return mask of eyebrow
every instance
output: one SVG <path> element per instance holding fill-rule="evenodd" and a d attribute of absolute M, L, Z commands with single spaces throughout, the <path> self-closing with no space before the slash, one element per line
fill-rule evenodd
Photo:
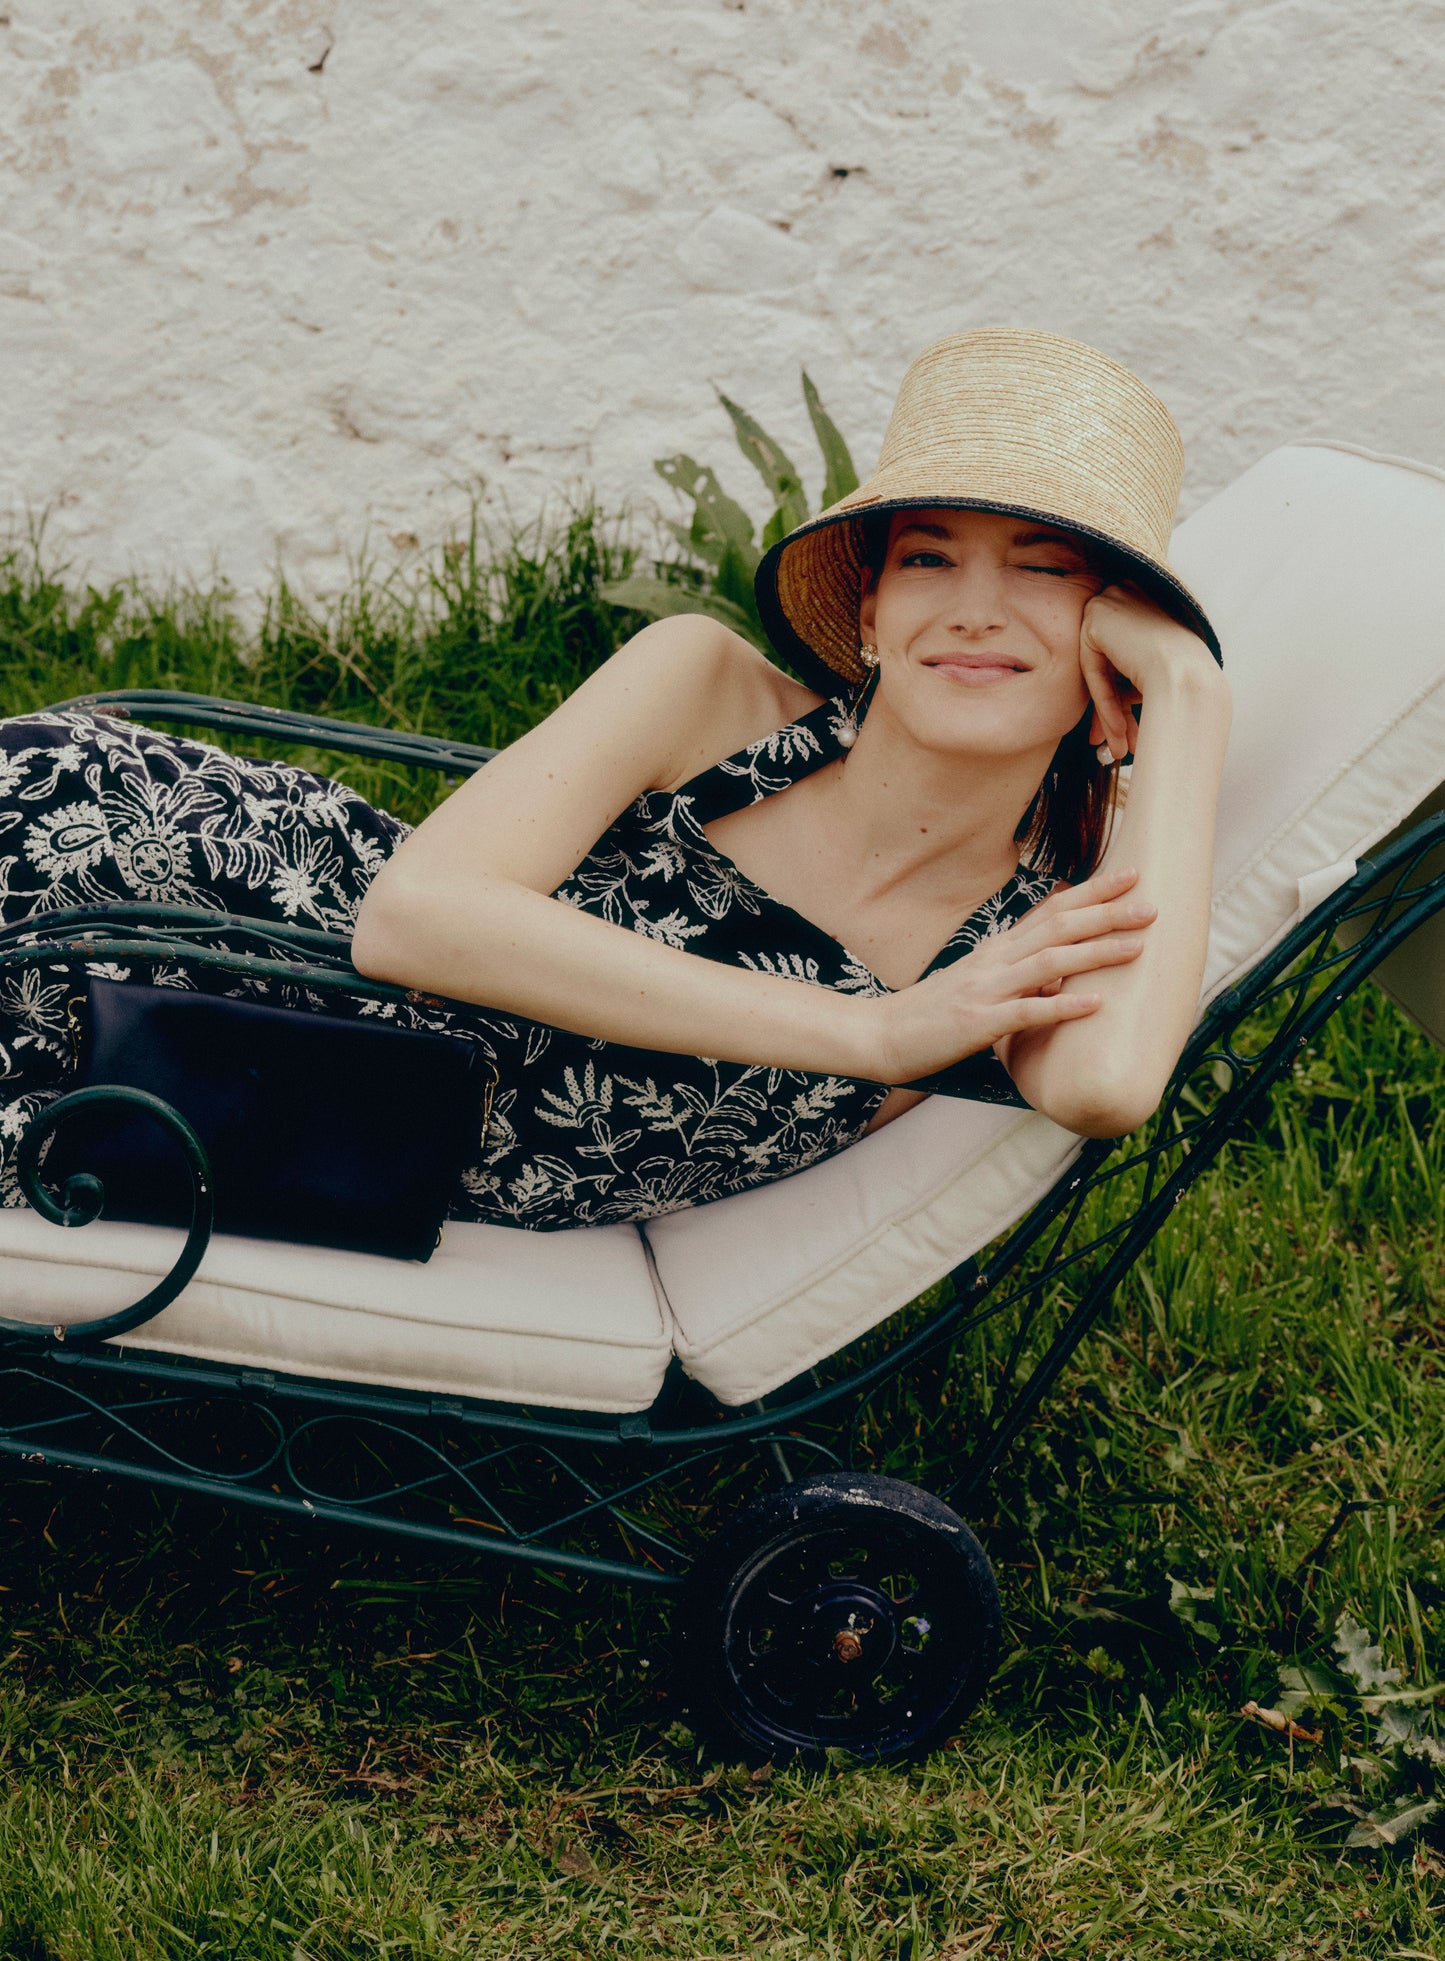
<path fill-rule="evenodd" d="M 1040 545 L 1057 545 L 1082 554 L 1084 548 L 1074 539 L 1062 532 L 1042 530 L 1024 530 L 1014 534 L 1009 544 L 1014 547 L 1024 547 Z M 900 528 L 895 537 L 895 544 L 908 536 L 916 534 L 944 540 L 951 539 L 952 533 L 946 525 L 919 522 L 910 523 Z"/>
<path fill-rule="evenodd" d="M 948 539 L 952 535 L 948 528 L 943 525 L 915 522 L 901 527 L 895 538 L 895 542 L 909 535 L 918 534 L 940 539 Z"/>
<path fill-rule="evenodd" d="M 1010 542 L 1016 547 L 1025 547 L 1039 545 L 1058 545 L 1074 551 L 1082 553 L 1083 547 L 1074 539 L 1065 534 L 1054 531 L 1037 530 L 1017 533 Z"/>

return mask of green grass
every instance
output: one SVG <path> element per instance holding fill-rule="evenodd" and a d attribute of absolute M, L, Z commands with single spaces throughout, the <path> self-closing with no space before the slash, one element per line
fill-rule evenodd
<path fill-rule="evenodd" d="M 248 1961 L 461 1955 L 907 1957 L 1210 1957 L 1272 1961 L 1445 1955 L 1442 1840 L 1428 1829 L 1395 1851 L 1347 1851 L 1342 1789 L 1374 1803 L 1366 1774 L 1339 1761 L 1369 1754 L 1367 1720 L 1348 1696 L 1322 1697 L 1320 1745 L 1285 1740 L 1239 1717 L 1245 1699 L 1274 1703 L 1282 1669 L 1327 1664 L 1339 1614 L 1354 1614 L 1416 1686 L 1445 1676 L 1445 1319 L 1441 1307 L 1445 1063 L 1377 994 L 1365 992 L 1333 1022 L 1321 1049 L 1170 1220 L 1008 1464 L 979 1528 L 998 1567 L 1008 1623 L 1005 1661 L 989 1700 L 960 1736 L 918 1767 L 754 1773 L 702 1753 L 670 1707 L 668 1604 L 603 1586 L 414 1553 L 117 1486 L 10 1472 L 0 1497 L 0 1961 L 136 1961 L 202 1954 Z M 103 684 L 197 687 L 502 741 L 574 683 L 625 628 L 592 591 L 631 560 L 626 534 L 583 510 L 552 527 L 367 577 L 324 613 L 278 594 L 258 633 L 243 632 L 224 596 L 81 591 L 17 553 L 0 576 L 0 706 L 12 711 Z M 930 1412 L 901 1407 L 877 1468 L 927 1471 L 947 1434 Z M 978 1377 L 964 1366 L 944 1398 L 944 1419 L 966 1426 Z M 1396 1772 L 1386 1797 L 1430 1784 L 1424 1765 Z"/>
<path fill-rule="evenodd" d="M 503 746 L 557 706 L 644 619 L 601 600 L 598 586 L 628 576 L 640 559 L 626 526 L 579 499 L 524 525 L 490 529 L 476 515 L 466 535 L 383 564 L 361 559 L 348 586 L 326 603 L 307 601 L 279 579 L 254 625 L 246 625 L 234 594 L 224 587 L 152 589 L 132 581 L 83 587 L 43 552 L 43 535 L 0 548 L 0 711 L 15 715 L 90 691 L 126 688 L 181 689 Z M 295 760 L 323 768 L 411 820 L 425 813 L 434 780 L 341 755 L 289 752 Z"/>

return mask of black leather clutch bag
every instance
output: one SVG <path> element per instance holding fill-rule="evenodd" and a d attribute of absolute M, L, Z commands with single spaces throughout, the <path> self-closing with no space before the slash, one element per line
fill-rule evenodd
<path fill-rule="evenodd" d="M 164 987 L 92 979 L 80 1006 L 77 1087 L 121 1084 L 148 1091 L 176 1109 L 195 1129 L 212 1163 L 217 1231 L 334 1246 L 423 1261 L 429 1259 L 462 1168 L 480 1155 L 496 1072 L 473 1045 L 453 1037 L 398 1029 L 379 1019 L 345 1019 Z M 191 1212 L 191 1185 L 179 1148 L 160 1124 L 122 1105 L 81 1110 L 56 1133 L 46 1164 L 47 1183 L 86 1171 L 103 1181 L 105 1217 L 185 1225 Z"/>

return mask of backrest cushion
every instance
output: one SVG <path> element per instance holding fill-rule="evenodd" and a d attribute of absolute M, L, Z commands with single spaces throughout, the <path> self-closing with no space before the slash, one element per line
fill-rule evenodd
<path fill-rule="evenodd" d="M 1439 472 L 1331 444 L 1296 444 L 1272 453 L 1204 507 L 1176 532 L 1171 558 L 1219 628 L 1236 707 L 1221 808 L 1206 1001 L 1241 974 L 1353 871 L 1355 861 L 1421 804 L 1445 775 L 1445 610 L 1438 595 L 1445 558 L 1445 478 Z M 1066 1166 L 1079 1141 L 1042 1117 L 936 1097 L 837 1158 L 777 1184 L 654 1221 L 645 1230 L 674 1319 L 676 1348 L 688 1370 L 728 1404 L 744 1404 L 800 1373 L 874 1325 L 1020 1218 Z"/>
<path fill-rule="evenodd" d="M 1355 862 L 1416 810 L 1445 778 L 1445 603 L 1445 472 L 1342 445 L 1304 442 L 1275 451 L 1195 514 L 1176 534 L 1171 558 L 1187 582 L 1199 588 L 1220 635 L 1236 704 L 1219 823 L 1206 1001 L 1238 977 L 1355 869 Z"/>

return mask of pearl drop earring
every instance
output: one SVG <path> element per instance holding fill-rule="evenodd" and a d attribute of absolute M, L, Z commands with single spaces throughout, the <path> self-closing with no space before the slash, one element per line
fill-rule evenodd
<path fill-rule="evenodd" d="M 837 730 L 837 739 L 843 749 L 852 749 L 858 737 L 857 713 L 870 685 L 874 679 L 880 658 L 877 647 L 871 643 L 859 648 L 859 658 L 868 671 L 855 693 L 848 710 L 847 718 Z"/>

